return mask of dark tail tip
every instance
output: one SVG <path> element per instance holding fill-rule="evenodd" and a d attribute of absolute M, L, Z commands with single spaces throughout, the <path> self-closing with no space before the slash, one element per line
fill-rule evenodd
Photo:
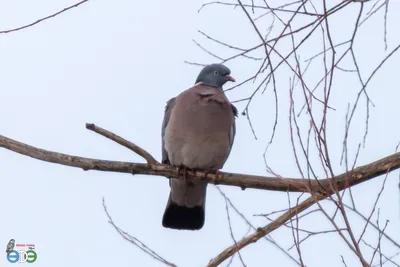
<path fill-rule="evenodd" d="M 182 230 L 198 230 L 203 227 L 204 223 L 205 216 L 204 207 L 200 206 L 196 206 L 192 208 L 190 208 L 183 206 L 179 206 L 171 201 L 168 205 L 165 211 L 163 216 L 162 225 L 167 228 Z"/>

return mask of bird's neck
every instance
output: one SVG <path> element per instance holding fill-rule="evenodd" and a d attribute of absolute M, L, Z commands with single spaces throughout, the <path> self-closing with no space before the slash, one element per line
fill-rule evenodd
<path fill-rule="evenodd" d="M 200 85 L 204 85 L 213 87 L 219 90 L 219 91 L 223 91 L 223 88 L 216 85 L 205 82 L 200 82 L 202 81 L 195 83 L 195 86 Z"/>

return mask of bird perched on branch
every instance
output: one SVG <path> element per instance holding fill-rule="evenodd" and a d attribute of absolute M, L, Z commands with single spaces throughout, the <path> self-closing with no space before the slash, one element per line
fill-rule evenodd
<path fill-rule="evenodd" d="M 222 86 L 229 81 L 235 82 L 234 78 L 230 76 L 230 70 L 222 64 L 212 64 L 204 67 L 198 76 L 195 85 L 167 102 L 162 128 L 162 163 L 176 166 L 178 175 L 183 167 L 184 176 L 188 169 L 216 173 L 222 168 L 230 153 L 235 135 L 235 119 L 238 110 L 229 102 L 223 91 Z M 193 184 L 181 179 L 171 178 L 170 183 L 171 190 L 162 222 L 163 227 L 182 230 L 198 230 L 203 227 L 205 218 L 205 203 L 207 183 L 200 181 Z"/>

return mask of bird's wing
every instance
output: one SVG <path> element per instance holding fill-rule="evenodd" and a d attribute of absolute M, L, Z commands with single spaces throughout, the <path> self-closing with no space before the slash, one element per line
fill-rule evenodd
<path fill-rule="evenodd" d="M 164 140 L 165 130 L 168 124 L 170 117 L 173 106 L 174 107 L 176 100 L 176 98 L 171 98 L 167 103 L 165 109 L 164 119 L 163 119 L 161 135 L 162 133 L 162 163 L 165 164 L 169 164 L 168 154 L 165 148 L 165 142 Z"/>
<path fill-rule="evenodd" d="M 235 121 L 237 116 L 238 118 L 238 111 L 236 107 L 232 104 L 231 105 L 233 116 L 233 121 L 230 133 L 229 134 L 229 139 L 230 147 L 229 152 L 227 157 L 229 157 L 229 155 L 231 151 L 233 145 L 236 132 L 236 125 Z"/>

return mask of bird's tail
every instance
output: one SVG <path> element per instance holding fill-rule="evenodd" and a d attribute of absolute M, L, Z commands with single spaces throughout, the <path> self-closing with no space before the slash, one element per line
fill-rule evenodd
<path fill-rule="evenodd" d="M 171 179 L 171 190 L 166 208 L 163 216 L 162 225 L 167 228 L 183 230 L 198 230 L 203 227 L 205 219 L 205 197 L 207 184 L 203 183 L 194 185 L 189 185 L 184 181 L 175 179 Z"/>

